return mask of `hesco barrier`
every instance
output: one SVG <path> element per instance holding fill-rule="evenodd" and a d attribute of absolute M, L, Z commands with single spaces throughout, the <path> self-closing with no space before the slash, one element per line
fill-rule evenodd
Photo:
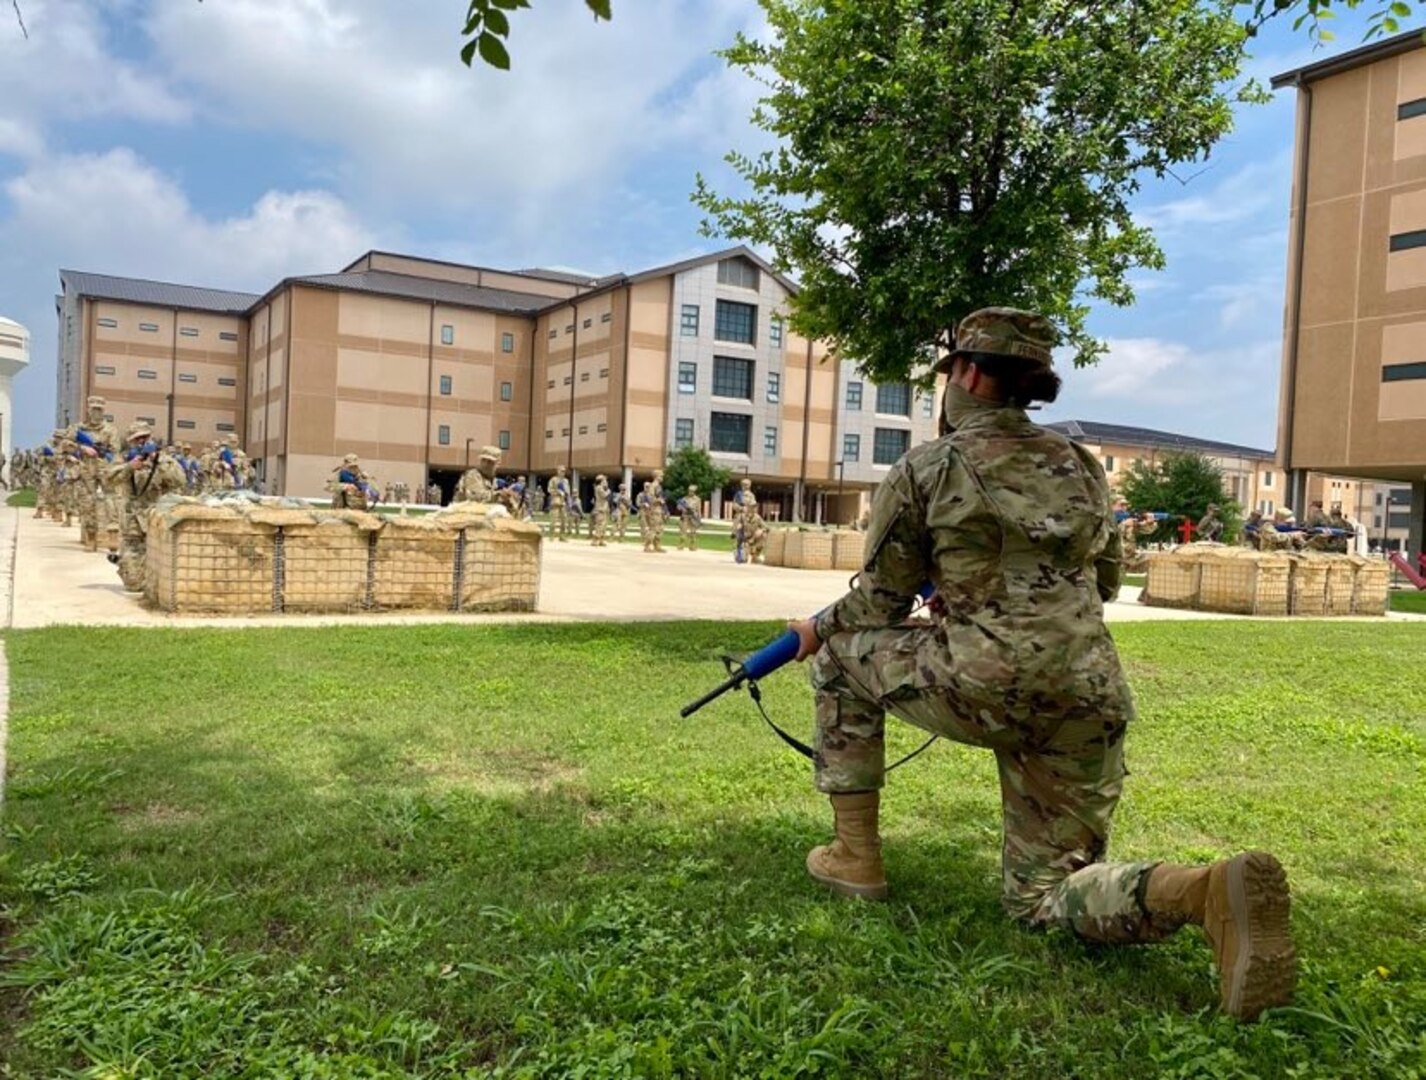
<path fill-rule="evenodd" d="M 361 512 L 296 508 L 271 502 L 204 502 L 182 499 L 161 501 L 149 520 L 145 597 L 150 606 L 173 613 L 259 614 L 276 612 L 447 611 L 534 611 L 538 595 L 541 535 L 538 525 L 487 514 L 487 506 L 471 504 L 419 518 L 389 518 Z"/>
<path fill-rule="evenodd" d="M 769 566 L 783 566 L 785 562 L 786 547 L 789 530 L 781 528 L 770 528 L 767 535 L 764 556 L 764 563 Z"/>
<path fill-rule="evenodd" d="M 798 569 L 826 570 L 835 569 L 861 570 L 865 538 L 863 533 L 847 530 L 782 528 L 769 530 L 765 555 L 766 565 Z"/>
<path fill-rule="evenodd" d="M 1157 552 L 1150 555 L 1144 601 L 1150 605 L 1262 616 L 1385 615 L 1388 603 L 1388 568 L 1384 562 L 1352 556 L 1311 553 L 1294 554 L 1268 553 L 1214 544 L 1188 544 L 1168 552 Z"/>
<path fill-rule="evenodd" d="M 839 530 L 833 534 L 833 568 L 838 570 L 859 571 L 864 567 L 865 534 L 859 531 Z"/>

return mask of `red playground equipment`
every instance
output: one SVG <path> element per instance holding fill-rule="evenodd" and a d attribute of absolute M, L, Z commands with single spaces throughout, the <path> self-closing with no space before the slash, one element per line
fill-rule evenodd
<path fill-rule="evenodd" d="M 1417 590 L 1426 590 L 1426 552 L 1417 556 L 1417 564 L 1414 568 L 1405 556 L 1398 552 L 1390 552 L 1389 560 L 1395 568 L 1399 571 L 1414 585 Z"/>

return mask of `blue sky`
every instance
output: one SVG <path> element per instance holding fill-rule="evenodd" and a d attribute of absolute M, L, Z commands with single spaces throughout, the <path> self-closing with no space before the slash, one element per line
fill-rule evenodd
<path fill-rule="evenodd" d="M 755 0 L 620 0 L 614 23 L 595 26 L 576 0 L 543 0 L 514 20 L 514 72 L 468 71 L 458 63 L 460 0 L 23 0 L 30 40 L 0 11 L 0 313 L 25 323 L 33 334 L 33 363 L 16 382 L 16 436 L 22 445 L 43 439 L 53 419 L 56 290 L 59 267 L 261 292 L 286 274 L 331 272 L 373 245 L 489 265 L 563 265 L 599 272 L 645 268 L 722 245 L 698 235 L 699 214 L 688 199 L 697 170 L 729 187 L 723 153 L 761 145 L 746 122 L 757 88 L 720 65 L 710 50 L 761 24 Z M 1133 309 L 1096 311 L 1091 327 L 1110 342 L 1111 353 L 1096 369 L 1067 373 L 1065 396 L 1044 418 L 1117 421 L 1271 448 L 1275 429 L 1294 104 L 1287 92 L 1269 105 L 1246 108 L 1207 166 L 1144 189 L 1136 211 L 1155 225 L 1170 262 L 1166 273 L 1135 275 L 1141 287 Z M 1339 41 L 1316 53 L 1305 38 L 1276 25 L 1255 44 L 1252 72 L 1263 77 L 1359 43 L 1360 21 L 1340 20 Z"/>

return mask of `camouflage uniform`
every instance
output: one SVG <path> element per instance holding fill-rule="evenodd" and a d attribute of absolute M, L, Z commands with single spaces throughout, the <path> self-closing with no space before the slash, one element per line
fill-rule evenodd
<path fill-rule="evenodd" d="M 607 546 L 607 524 L 609 512 L 610 489 L 605 475 L 601 474 L 596 477 L 591 526 L 591 546 Z"/>
<path fill-rule="evenodd" d="M 620 483 L 615 499 L 613 515 L 614 515 L 615 540 L 621 543 L 624 539 L 629 518 L 633 509 L 633 505 L 628 492 L 628 485 Z"/>
<path fill-rule="evenodd" d="M 362 470 L 358 456 L 354 454 L 347 454 L 342 464 L 332 470 L 338 475 L 328 484 L 333 494 L 331 506 L 335 509 L 369 510 L 370 494 L 373 487 L 371 480 Z"/>
<path fill-rule="evenodd" d="M 665 509 L 662 498 L 656 494 L 656 481 L 646 481 L 642 492 L 639 497 L 640 528 L 645 552 L 663 552 L 662 540 L 665 515 Z"/>
<path fill-rule="evenodd" d="M 105 487 L 123 492 L 121 547 L 117 555 L 108 556 L 117 564 L 119 574 L 126 588 L 132 591 L 142 591 L 144 587 L 147 533 L 149 513 L 163 495 L 183 490 L 185 481 L 182 470 L 168 452 L 146 442 L 151 436 L 151 429 L 145 423 L 135 423 L 127 430 L 126 439 L 131 448 L 130 452 L 109 467 Z"/>
<path fill-rule="evenodd" d="M 34 517 L 39 518 L 51 513 L 56 505 L 57 495 L 57 473 L 59 465 L 59 452 L 58 448 L 63 437 L 63 431 L 55 430 L 52 435 L 50 444 L 42 448 L 39 457 L 37 484 L 37 502 Z"/>
<path fill-rule="evenodd" d="M 105 398 L 96 396 L 88 398 L 86 420 L 72 427 L 69 435 L 76 445 L 78 454 L 74 496 L 80 522 L 81 542 L 89 551 L 97 550 L 100 532 L 109 528 L 109 499 L 100 489 L 100 481 L 120 447 L 118 435 L 113 425 L 104 418 Z M 88 445 L 79 442 L 81 431 Z"/>
<path fill-rule="evenodd" d="M 758 501 L 751 487 L 751 480 L 743 478 L 739 491 L 734 496 L 735 510 L 733 534 L 736 542 L 739 530 L 742 534 L 746 564 L 751 565 L 761 559 L 766 545 L 766 526 L 758 511 Z"/>
<path fill-rule="evenodd" d="M 697 530 L 700 520 L 701 501 L 698 497 L 696 486 L 690 485 L 685 496 L 678 501 L 677 508 L 680 518 L 679 527 L 679 550 L 686 548 L 691 551 L 697 550 Z"/>
<path fill-rule="evenodd" d="M 468 502 L 489 503 L 494 501 L 494 479 L 501 453 L 497 447 L 487 446 L 480 451 L 478 467 L 467 471 L 461 478 L 453 495 L 452 502 Z"/>
<path fill-rule="evenodd" d="M 548 482 L 546 489 L 550 518 L 551 536 L 562 542 L 568 540 L 568 514 L 570 494 L 570 486 L 565 474 L 565 466 L 557 466 L 557 475 Z"/>
<path fill-rule="evenodd" d="M 1062 926 L 1096 942 L 1148 942 L 1176 931 L 1181 920 L 1153 920 L 1140 898 L 1152 862 L 1104 863 L 1111 820 L 1125 781 L 1124 736 L 1135 711 L 1115 648 L 1103 621 L 1103 603 L 1118 592 L 1121 550 L 1103 471 L 1090 453 L 1060 435 L 1034 426 L 1020 408 L 991 404 L 953 385 L 945 396 L 950 435 L 908 452 L 877 489 L 868 535 L 866 564 L 850 592 L 816 618 L 816 634 L 824 643 L 811 665 L 816 695 L 816 785 L 828 793 L 875 791 L 884 783 L 884 710 L 934 733 L 996 753 L 1004 805 L 1003 903 L 1011 915 L 1035 926 Z M 947 606 L 944 618 L 932 624 L 902 625 L 923 582 L 930 580 Z"/>
<path fill-rule="evenodd" d="M 1219 516 L 1219 507 L 1215 504 L 1210 504 L 1204 516 L 1197 522 L 1194 535 L 1197 540 L 1208 542 L 1220 542 L 1225 528 L 1224 524 Z"/>

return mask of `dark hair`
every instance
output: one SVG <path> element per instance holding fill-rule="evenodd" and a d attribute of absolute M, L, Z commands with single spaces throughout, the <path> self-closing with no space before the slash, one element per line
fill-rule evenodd
<path fill-rule="evenodd" d="M 960 352 L 958 356 L 978 368 L 997 383 L 1006 401 L 1017 406 L 1024 407 L 1036 402 L 1054 403 L 1062 385 L 1061 377 L 1049 366 L 1024 358 L 995 353 L 973 352 Z"/>

